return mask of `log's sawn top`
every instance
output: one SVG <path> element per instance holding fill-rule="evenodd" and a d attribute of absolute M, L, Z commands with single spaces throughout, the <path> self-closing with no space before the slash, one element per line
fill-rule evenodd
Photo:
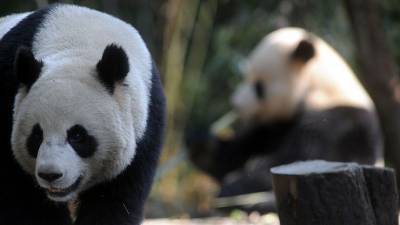
<path fill-rule="evenodd" d="M 321 160 L 313 160 L 311 161 L 301 161 L 285 165 L 283 165 L 271 168 L 271 173 L 279 175 L 305 175 L 319 173 L 319 174 L 324 173 L 332 173 L 344 171 L 348 171 L 357 168 L 359 165 L 356 163 L 348 163 L 336 162 L 332 162 Z"/>

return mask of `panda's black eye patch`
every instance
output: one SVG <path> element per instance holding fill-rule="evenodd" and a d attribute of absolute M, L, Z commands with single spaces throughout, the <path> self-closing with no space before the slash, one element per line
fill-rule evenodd
<path fill-rule="evenodd" d="M 87 131 L 83 126 L 79 125 L 73 125 L 67 132 L 67 140 L 68 142 L 77 153 L 80 157 L 85 158 L 90 157 L 96 151 L 97 147 L 97 142 L 95 138 L 93 136 L 89 135 Z"/>
<path fill-rule="evenodd" d="M 36 158 L 41 144 L 43 141 L 43 131 L 39 124 L 35 124 L 32 129 L 31 133 L 27 139 L 26 145 L 28 152 L 32 157 Z"/>
<path fill-rule="evenodd" d="M 258 99 L 262 100 L 265 96 L 265 89 L 261 81 L 257 81 L 255 82 L 253 87 L 256 95 Z"/>
<path fill-rule="evenodd" d="M 69 130 L 68 135 L 68 141 L 71 143 L 81 143 L 85 142 L 85 141 L 87 134 L 86 130 L 82 127 L 78 126 L 75 126 Z"/>

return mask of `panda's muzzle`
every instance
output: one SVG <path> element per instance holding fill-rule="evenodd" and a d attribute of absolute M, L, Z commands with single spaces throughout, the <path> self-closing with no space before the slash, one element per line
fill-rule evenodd
<path fill-rule="evenodd" d="M 64 197 L 66 196 L 77 189 L 78 188 L 80 183 L 82 179 L 82 177 L 79 177 L 72 185 L 66 188 L 55 188 L 51 187 L 46 189 L 47 194 L 51 196 L 52 197 Z"/>

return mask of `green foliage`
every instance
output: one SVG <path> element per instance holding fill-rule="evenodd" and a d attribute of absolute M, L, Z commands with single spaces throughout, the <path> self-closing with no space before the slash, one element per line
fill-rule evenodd
<path fill-rule="evenodd" d="M 34 1 L 14 0 L 16 1 L 1 1 L 0 6 L 0 17 L 13 13 L 24 12 L 34 10 L 36 7 L 36 5 Z"/>
<path fill-rule="evenodd" d="M 191 90 L 196 90 L 193 106 L 193 110 L 189 112 L 190 123 L 187 126 L 194 127 L 206 127 L 219 117 L 231 109 L 230 97 L 235 87 L 241 78 L 240 64 L 251 50 L 266 33 L 272 30 L 274 14 L 263 8 L 258 8 L 258 1 L 240 1 L 240 3 L 233 1 L 225 1 L 225 3 L 220 3 L 218 7 L 217 16 L 215 21 L 211 40 L 210 41 L 209 51 L 203 71 L 200 80 L 187 87 L 187 93 L 191 93 Z M 230 15 L 228 17 L 219 17 L 218 13 Z"/>
<path fill-rule="evenodd" d="M 385 30 L 387 34 L 388 39 L 391 50 L 395 57 L 398 66 L 400 63 L 400 10 L 400 5 L 398 0 L 383 0 L 382 3 L 383 8 L 382 13 L 382 14 L 384 18 L 385 26 Z"/>

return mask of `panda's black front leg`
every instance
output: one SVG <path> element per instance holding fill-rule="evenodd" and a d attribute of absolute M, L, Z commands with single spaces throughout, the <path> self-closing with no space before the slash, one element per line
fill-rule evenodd
<path fill-rule="evenodd" d="M 69 212 L 66 206 L 62 205 L 57 205 L 44 199 L 33 197 L 39 193 L 30 192 L 32 193 L 31 199 L 22 199 L 18 198 L 13 200 L 12 202 L 8 201 L 2 201 L 3 207 L 1 207 L 0 218 L 0 225 L 67 225 L 71 225 L 72 223 L 70 217 Z M 8 193 L 9 195 L 14 194 L 12 193 Z"/>
<path fill-rule="evenodd" d="M 134 186 L 133 180 L 127 181 L 127 174 L 123 174 L 122 176 L 109 183 L 98 186 L 81 195 L 77 208 L 75 225 L 137 225 L 141 223 L 143 211 L 144 197 L 143 197 L 146 193 Z"/>
<path fill-rule="evenodd" d="M 132 163 L 119 176 L 112 180 L 98 185 L 81 194 L 78 205 L 77 214 L 75 225 L 137 225 L 141 224 L 143 216 L 143 211 L 144 203 L 149 193 L 158 159 L 159 152 L 159 148 L 148 148 L 148 146 L 154 144 L 154 140 L 149 143 L 146 138 L 138 147 L 138 151 Z"/>
<path fill-rule="evenodd" d="M 98 193 L 101 195 L 93 195 L 84 197 L 79 204 L 77 214 L 77 218 L 74 224 L 77 225 L 139 225 L 142 220 L 142 206 L 136 207 L 134 203 L 128 198 L 125 198 L 118 194 L 116 196 L 112 196 L 115 194 L 102 194 Z"/>
<path fill-rule="evenodd" d="M 0 177 L 5 182 L 1 184 L 0 201 L 0 225 L 71 225 L 72 223 L 69 212 L 65 204 L 58 204 L 51 201 L 47 198 L 43 190 L 39 189 L 35 183 L 32 177 L 25 173 L 18 167 L 16 163 L 9 155 L 1 154 L 7 151 L 0 152 L 0 167 L 4 172 L 0 173 Z"/>
<path fill-rule="evenodd" d="M 286 138 L 297 124 L 297 116 L 296 119 L 285 121 L 279 121 L 255 126 L 245 129 L 232 138 L 225 140 L 211 134 L 204 135 L 204 132 L 200 133 L 200 138 L 188 138 L 187 141 L 191 161 L 198 167 L 221 182 L 223 182 L 224 177 L 228 174 L 243 167 L 249 159 L 256 156 L 273 154 L 280 149 Z"/>

